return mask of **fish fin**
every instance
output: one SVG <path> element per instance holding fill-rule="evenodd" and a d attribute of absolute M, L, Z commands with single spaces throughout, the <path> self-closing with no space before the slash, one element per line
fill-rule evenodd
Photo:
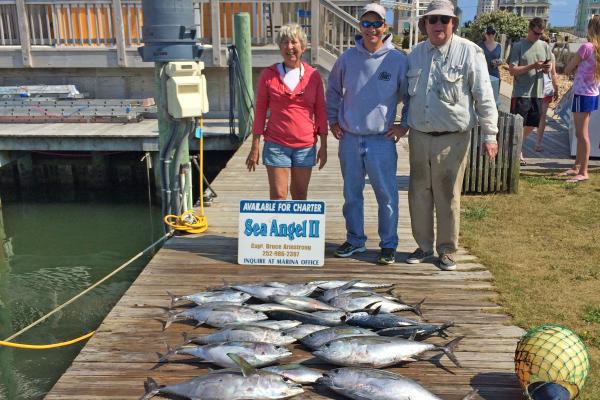
<path fill-rule="evenodd" d="M 452 321 L 446 321 L 448 322 L 444 322 L 438 330 L 438 334 L 439 336 L 444 338 L 448 338 L 448 336 L 446 332 L 444 331 L 447 329 L 454 326 L 454 322 Z"/>
<path fill-rule="evenodd" d="M 178 317 L 177 316 L 178 312 L 176 311 L 168 311 L 166 320 L 164 321 L 163 330 L 163 331 L 167 329 Z"/>
<path fill-rule="evenodd" d="M 421 301 L 413 306 L 412 307 L 413 312 L 417 315 L 421 317 L 423 316 L 421 309 L 422 304 L 423 304 L 426 299 L 427 298 L 423 298 Z"/>
<path fill-rule="evenodd" d="M 417 332 L 416 331 L 412 333 L 408 339 L 414 341 L 417 335 Z"/>
<path fill-rule="evenodd" d="M 232 353 L 227 353 L 227 356 L 240 368 L 242 373 L 244 377 L 247 377 L 253 374 L 257 373 L 257 370 L 244 359 L 240 356 L 238 354 Z"/>
<path fill-rule="evenodd" d="M 440 348 L 453 363 L 457 366 L 461 368 L 462 368 L 462 366 L 454 354 L 454 351 L 459 342 L 463 339 L 464 339 L 464 335 L 459 337 L 451 341 L 444 346 Z"/>
<path fill-rule="evenodd" d="M 339 289 L 345 290 L 350 288 L 352 287 L 361 281 L 362 280 L 352 280 L 350 281 L 338 288 Z"/>
<path fill-rule="evenodd" d="M 175 295 L 167 290 L 166 293 L 170 296 L 171 300 L 169 307 L 169 310 L 173 308 L 175 305 L 175 303 L 179 301 L 181 296 L 179 296 Z"/>
<path fill-rule="evenodd" d="M 152 378 L 148 377 L 144 383 L 145 394 L 138 400 L 147 400 L 153 397 L 157 394 L 158 394 L 160 388 L 156 382 Z"/>
<path fill-rule="evenodd" d="M 187 332 L 182 332 L 183 341 L 183 345 L 189 344 L 191 341 Z"/>
<path fill-rule="evenodd" d="M 366 309 L 369 314 L 372 315 L 378 315 L 381 310 L 382 305 L 380 301 L 378 301 L 367 305 Z M 377 305 L 375 304 L 379 304 L 380 305 L 375 308 L 372 308 L 372 306 Z"/>
<path fill-rule="evenodd" d="M 195 329 L 203 325 L 206 321 L 207 320 L 198 320 L 194 327 Z"/>
<path fill-rule="evenodd" d="M 176 350 L 175 350 L 169 346 L 171 345 L 166 344 L 167 351 L 164 355 L 160 353 L 157 352 L 157 354 L 159 357 L 159 358 L 158 362 L 161 363 L 167 362 L 170 355 L 176 354 Z"/>
<path fill-rule="evenodd" d="M 463 396 L 462 400 L 471 400 L 475 399 L 478 394 L 478 390 L 475 389 L 470 392 L 464 397 Z"/>

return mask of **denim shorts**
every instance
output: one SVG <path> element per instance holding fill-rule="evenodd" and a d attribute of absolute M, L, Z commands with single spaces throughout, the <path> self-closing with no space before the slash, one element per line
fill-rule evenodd
<path fill-rule="evenodd" d="M 279 167 L 283 168 L 300 167 L 314 167 L 316 163 L 316 146 L 301 148 L 296 148 L 285 146 L 272 142 L 265 141 L 263 149 L 262 160 L 265 166 Z"/>
<path fill-rule="evenodd" d="M 573 99 L 572 108 L 572 112 L 592 112 L 598 110 L 598 96 L 574 95 Z"/>

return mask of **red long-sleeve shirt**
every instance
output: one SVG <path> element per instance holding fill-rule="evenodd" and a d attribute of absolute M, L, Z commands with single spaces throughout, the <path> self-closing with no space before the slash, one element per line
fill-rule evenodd
<path fill-rule="evenodd" d="M 261 73 L 256 91 L 256 100 L 253 130 L 254 134 L 264 135 L 264 140 L 277 143 L 281 145 L 296 148 L 309 147 L 315 145 L 317 134 L 327 134 L 327 118 L 322 80 L 318 71 L 307 64 L 303 63 L 303 76 L 294 90 L 290 91 L 283 81 L 276 64 L 266 68 Z M 267 110 L 271 112 L 265 127 Z"/>

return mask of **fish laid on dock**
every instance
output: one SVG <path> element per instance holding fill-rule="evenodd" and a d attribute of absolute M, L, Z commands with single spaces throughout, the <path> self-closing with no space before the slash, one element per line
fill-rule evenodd
<path fill-rule="evenodd" d="M 168 328 L 172 322 L 182 320 L 193 320 L 197 321 L 196 327 L 205 324 L 214 327 L 220 328 L 232 323 L 246 323 L 256 321 L 265 320 L 269 318 L 263 313 L 243 306 L 230 305 L 228 306 L 204 307 L 201 306 L 179 312 L 175 311 L 171 311 L 167 314 L 167 318 L 164 325 L 164 329 Z"/>
<path fill-rule="evenodd" d="M 267 371 L 278 374 L 297 383 L 304 384 L 310 384 L 315 383 L 318 379 L 323 377 L 323 372 L 300 364 L 285 364 L 281 365 L 278 365 L 262 368 L 261 371 Z"/>
<path fill-rule="evenodd" d="M 448 336 L 445 332 L 445 330 L 455 325 L 453 322 L 447 322 L 441 325 L 427 324 L 422 324 L 411 326 L 394 327 L 383 329 L 377 332 L 378 335 L 383 336 L 390 336 L 408 339 L 409 338 L 419 340 L 436 334 L 441 337 L 447 338 Z"/>
<path fill-rule="evenodd" d="M 246 302 L 251 296 L 246 293 L 234 290 L 223 290 L 221 291 L 212 291 L 200 292 L 188 295 L 183 295 L 179 296 L 173 294 L 168 291 L 167 292 L 171 298 L 170 308 L 173 308 L 176 303 L 183 301 L 193 302 L 199 305 L 206 303 L 217 302 L 221 301 L 235 303 L 240 305 Z"/>
<path fill-rule="evenodd" d="M 376 336 L 377 334 L 371 330 L 359 327 L 343 326 L 333 327 L 311 333 L 299 339 L 302 344 L 311 349 L 314 350 L 331 341 L 345 337 L 362 336 Z"/>
<path fill-rule="evenodd" d="M 376 369 L 358 368 L 337 368 L 324 373 L 323 377 L 316 382 L 323 385 L 336 392 L 352 399 L 387 400 L 442 400 L 441 398 L 433 394 L 413 380 L 391 372 Z M 478 392 L 474 391 L 462 398 L 466 400 L 474 399 Z"/>
<path fill-rule="evenodd" d="M 296 339 L 294 336 L 286 332 L 271 328 L 249 325 L 238 325 L 223 328 L 218 331 L 208 335 L 191 337 L 184 332 L 184 344 L 194 343 L 202 345 L 206 344 L 215 343 L 236 341 L 257 342 L 269 343 L 283 345 L 294 343 Z"/>

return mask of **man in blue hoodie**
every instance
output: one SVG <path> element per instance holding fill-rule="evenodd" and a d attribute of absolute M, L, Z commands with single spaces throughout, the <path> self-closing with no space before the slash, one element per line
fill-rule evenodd
<path fill-rule="evenodd" d="M 337 257 L 348 257 L 355 253 L 365 251 L 366 236 L 364 230 L 364 204 L 363 191 L 367 174 L 378 201 L 378 230 L 381 250 L 377 263 L 382 264 L 394 264 L 398 238 L 397 232 L 398 214 L 398 192 L 396 176 L 397 159 L 396 142 L 407 132 L 408 126 L 394 125 L 398 103 L 405 91 L 407 56 L 393 47 L 391 34 L 387 34 L 386 11 L 380 4 L 370 3 L 363 8 L 360 18 L 361 35 L 356 38 L 356 46 L 343 53 L 336 62 L 329 76 L 326 96 L 328 118 L 333 136 L 340 141 L 339 156 L 344 184 L 344 204 L 343 209 L 347 234 L 346 241 L 333 254 Z"/>

